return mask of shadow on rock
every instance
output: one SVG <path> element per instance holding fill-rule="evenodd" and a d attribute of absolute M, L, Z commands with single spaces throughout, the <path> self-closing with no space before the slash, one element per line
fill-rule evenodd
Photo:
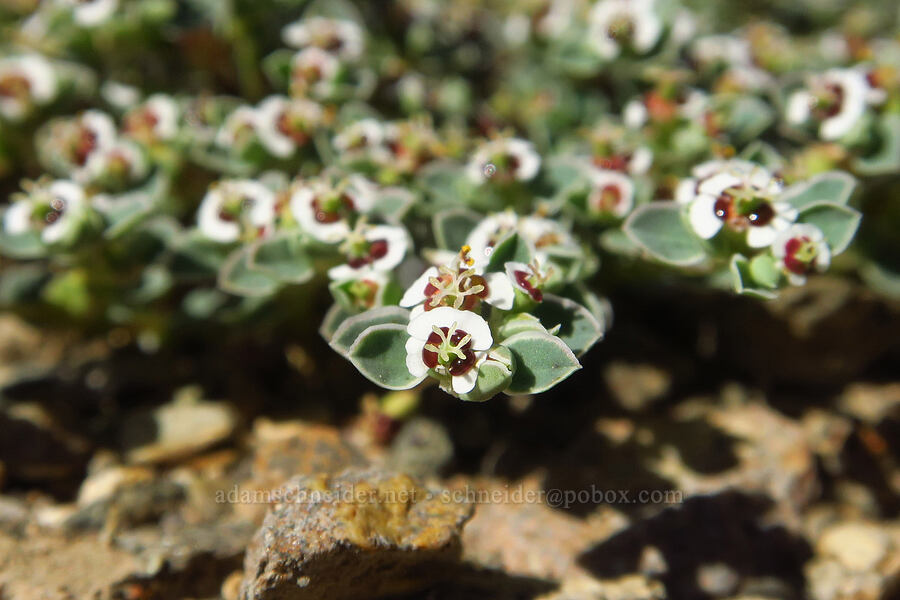
<path fill-rule="evenodd" d="M 754 581 L 776 579 L 790 598 L 802 598 L 804 589 L 803 564 L 813 555 L 807 543 L 781 526 L 767 526 L 760 520 L 772 504 L 771 500 L 762 496 L 751 496 L 731 491 L 711 496 L 690 498 L 681 506 L 667 509 L 648 519 L 641 521 L 588 551 L 579 558 L 579 563 L 597 577 L 611 578 L 634 572 L 640 568 L 641 557 L 647 547 L 653 547 L 661 553 L 667 567 L 661 577 L 670 597 L 699 600 L 713 597 L 701 584 L 700 570 L 708 565 L 725 565 L 738 576 L 737 586 L 746 586 Z"/>

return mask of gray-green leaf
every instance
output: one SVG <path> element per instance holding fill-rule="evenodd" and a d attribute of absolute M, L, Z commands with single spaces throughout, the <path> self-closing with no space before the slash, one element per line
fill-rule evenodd
<path fill-rule="evenodd" d="M 407 370 L 405 342 L 409 339 L 405 325 L 386 323 L 370 327 L 360 334 L 349 350 L 348 357 L 361 373 L 369 380 L 388 389 L 409 389 L 423 380 L 425 376 L 415 377 Z"/>

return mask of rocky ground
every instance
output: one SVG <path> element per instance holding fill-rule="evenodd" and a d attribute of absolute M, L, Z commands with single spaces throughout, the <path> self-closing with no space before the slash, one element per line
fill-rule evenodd
<path fill-rule="evenodd" d="M 615 329 L 585 360 L 585 369 L 549 395 L 533 398 L 496 398 L 486 404 L 465 405 L 432 389 L 423 391 L 414 412 L 415 395 L 379 396 L 317 340 L 303 344 L 268 333 L 226 342 L 219 340 L 143 355 L 121 331 L 93 341 L 40 332 L 11 315 L 0 321 L 0 599 L 123 598 L 326 599 L 361 598 L 628 600 L 672 598 L 883 599 L 900 597 L 900 309 L 843 282 L 822 280 L 769 305 L 697 292 L 621 293 Z"/>

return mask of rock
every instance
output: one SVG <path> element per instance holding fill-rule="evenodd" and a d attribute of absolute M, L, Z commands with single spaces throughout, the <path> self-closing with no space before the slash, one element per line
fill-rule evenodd
<path fill-rule="evenodd" d="M 170 463 L 189 457 L 228 439 L 234 432 L 237 425 L 237 416 L 232 407 L 222 402 L 200 401 L 193 397 L 183 397 L 150 411 L 140 412 L 129 416 L 123 424 L 120 439 L 128 462 L 135 464 Z"/>
<path fill-rule="evenodd" d="M 84 469 L 89 457 L 90 444 L 88 440 L 69 430 L 61 423 L 41 404 L 29 402 L 19 402 L 0 409 L 0 458 L 5 468 L 8 479 L 25 481 L 31 483 L 42 483 L 79 477 Z"/>
<path fill-rule="evenodd" d="M 107 599 L 113 597 L 113 591 L 122 582 L 141 570 L 136 558 L 127 552 L 111 546 L 95 535 L 72 537 L 63 537 L 46 533 L 23 540 L 0 535 L 0 591 L 3 598 L 39 598 L 43 600 L 70 600 L 74 598 L 92 598 Z M 122 596 L 117 597 L 133 598 L 138 596 Z"/>
<path fill-rule="evenodd" d="M 292 477 L 299 475 L 332 474 L 351 467 L 360 468 L 366 466 L 366 461 L 354 446 L 345 441 L 338 429 L 330 426 L 306 423 L 301 421 L 274 422 L 261 417 L 254 424 L 251 444 L 253 448 L 249 477 L 240 482 L 237 489 L 225 491 L 226 501 L 234 505 L 235 509 L 247 518 L 260 524 L 272 502 L 269 492 L 282 486 Z"/>
<path fill-rule="evenodd" d="M 630 411 L 639 411 L 644 409 L 667 394 L 671 388 L 672 378 L 669 372 L 654 365 L 648 364 L 635 364 L 616 361 L 609 364 L 604 370 L 603 375 L 607 386 L 619 405 Z"/>
<path fill-rule="evenodd" d="M 244 566 L 245 577 L 241 597 L 246 600 L 377 598 L 391 594 L 410 593 L 449 576 L 448 566 L 457 562 L 461 553 L 460 530 L 472 513 L 472 505 L 451 501 L 435 490 L 427 490 L 409 476 L 371 469 L 367 470 L 349 470 L 337 476 L 303 476 L 294 478 L 278 492 L 283 499 L 269 514 L 247 550 Z"/>
<path fill-rule="evenodd" d="M 635 574 L 629 574 L 616 579 L 609 579 L 599 580 L 583 577 L 577 577 L 564 581 L 559 591 L 538 597 L 538 600 L 663 600 L 667 597 L 664 586 L 658 581 Z"/>
<path fill-rule="evenodd" d="M 877 425 L 890 414 L 895 413 L 900 405 L 900 383 L 880 384 L 865 384 L 861 383 L 848 386 L 840 399 L 840 408 L 849 415 L 853 416 L 870 425 Z"/>
<path fill-rule="evenodd" d="M 445 428 L 438 422 L 420 416 L 405 423 L 395 437 L 391 446 L 388 462 L 390 468 L 422 478 L 430 476 L 435 476 L 453 459 L 454 447 Z"/>
<path fill-rule="evenodd" d="M 839 561 L 832 559 L 816 559 L 808 564 L 805 570 L 806 577 L 810 587 L 810 596 L 815 600 L 879 600 L 883 599 L 884 585 L 883 576 L 875 573 L 857 573 L 849 572 Z"/>
<path fill-rule="evenodd" d="M 860 522 L 843 522 L 827 528 L 822 534 L 817 543 L 817 549 L 821 554 L 834 557 L 844 566 L 849 569 L 860 572 L 873 571 L 886 556 L 890 541 L 887 535 L 876 524 Z"/>
<path fill-rule="evenodd" d="M 5 496 L 0 496 L 0 531 L 15 536 L 22 536 L 29 519 L 29 510 L 25 502 L 13 497 Z"/>
<path fill-rule="evenodd" d="M 611 509 L 601 510 L 587 519 L 580 519 L 542 503 L 543 492 L 537 481 L 526 480 L 515 484 L 490 484 L 471 490 L 479 503 L 475 516 L 463 532 L 464 557 L 466 561 L 488 568 L 498 569 L 512 575 L 559 581 L 585 573 L 577 562 L 579 555 L 612 535 L 627 525 L 627 519 Z"/>
<path fill-rule="evenodd" d="M 712 596 L 721 597 L 728 596 L 736 590 L 740 581 L 738 573 L 730 566 L 724 563 L 711 563 L 700 565 L 697 570 L 697 586 L 706 593 Z"/>

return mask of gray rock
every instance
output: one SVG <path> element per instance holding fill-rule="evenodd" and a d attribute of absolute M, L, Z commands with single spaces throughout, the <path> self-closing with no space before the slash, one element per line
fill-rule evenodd
<path fill-rule="evenodd" d="M 297 476 L 279 491 L 282 501 L 270 512 L 248 548 L 244 565 L 245 576 L 241 596 L 244 600 L 274 600 L 320 598 L 335 600 L 355 598 L 373 598 L 416 591 L 450 576 L 448 566 L 457 563 L 461 554 L 460 531 L 472 514 L 473 506 L 452 501 L 438 491 L 426 489 L 407 475 L 372 469 L 347 471 L 337 476 Z"/>

